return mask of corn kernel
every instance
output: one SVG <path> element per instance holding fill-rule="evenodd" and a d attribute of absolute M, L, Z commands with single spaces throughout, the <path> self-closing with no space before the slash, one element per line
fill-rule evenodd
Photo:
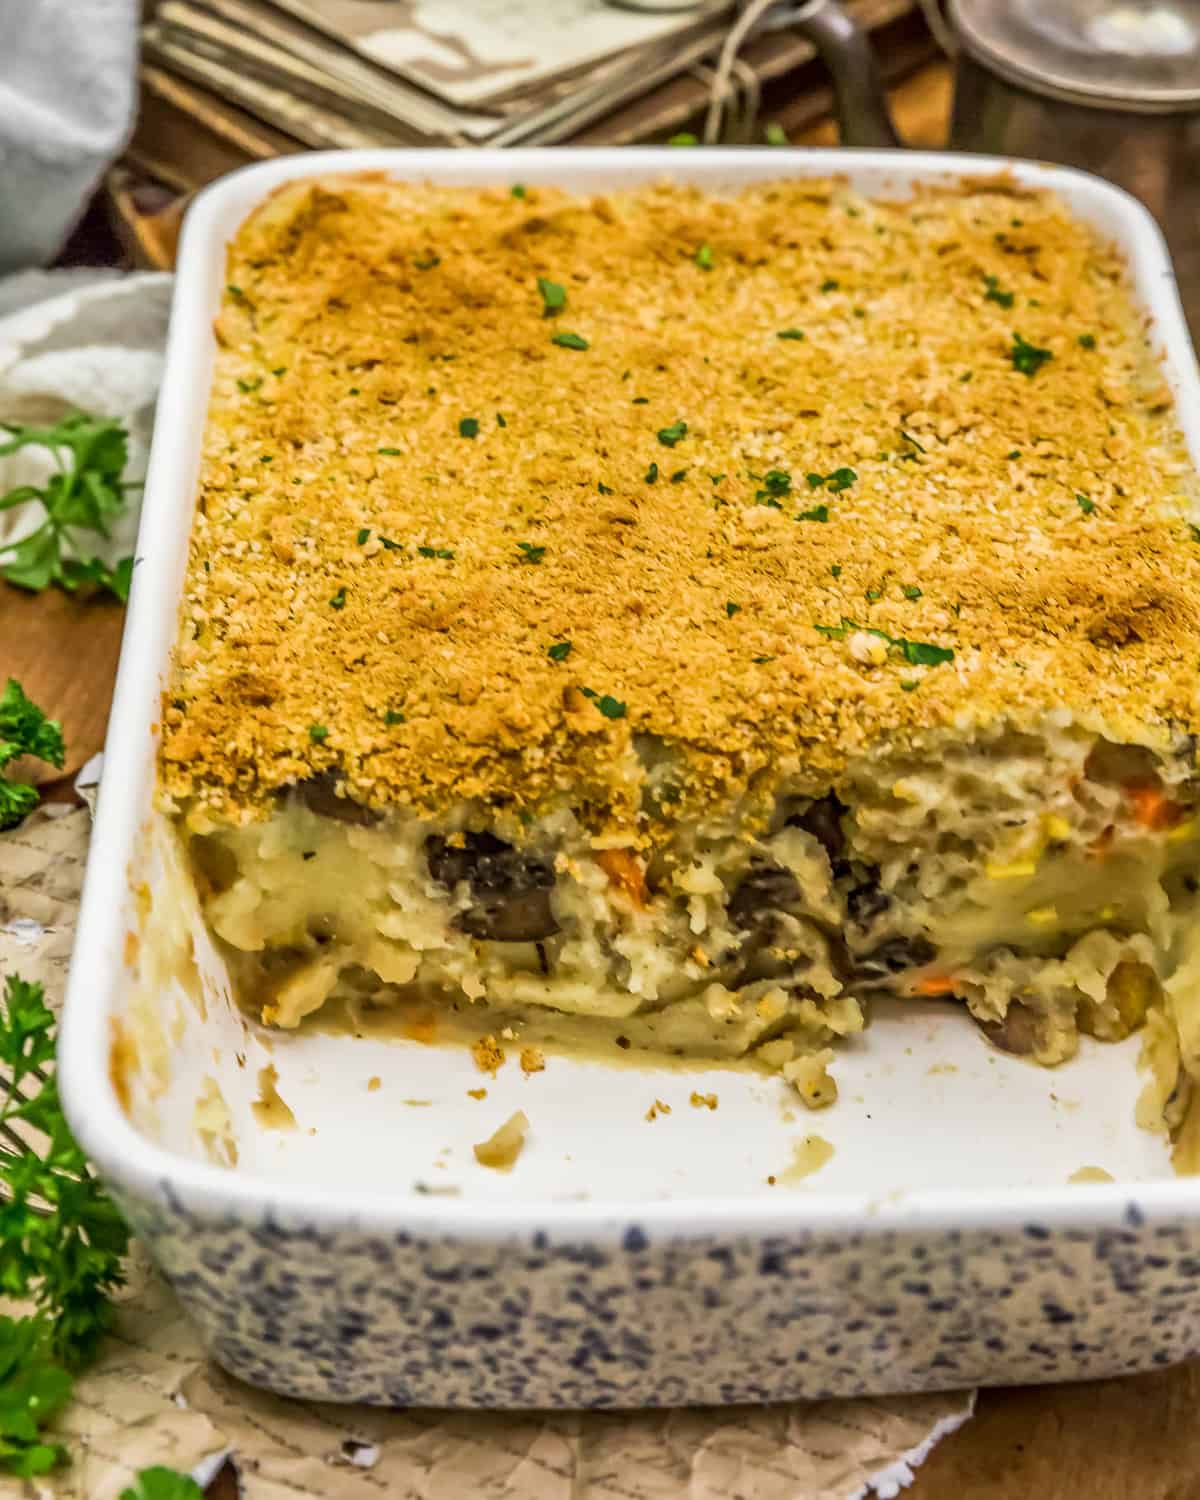
<path fill-rule="evenodd" d="M 1046 835 L 1050 840 L 1063 841 L 1069 838 L 1071 833 L 1071 826 L 1065 817 L 1058 814 L 1049 814 L 1044 819 L 1043 826 Z"/>

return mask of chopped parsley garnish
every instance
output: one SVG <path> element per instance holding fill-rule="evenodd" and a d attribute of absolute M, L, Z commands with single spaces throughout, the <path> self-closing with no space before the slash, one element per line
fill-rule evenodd
<path fill-rule="evenodd" d="M 815 472 L 811 472 L 806 475 L 806 480 L 811 489 L 819 488 L 823 486 L 832 493 L 837 493 L 845 490 L 855 483 L 858 477 L 856 471 L 848 467 L 841 467 L 826 475 Z"/>
<path fill-rule="evenodd" d="M 823 523 L 827 523 L 829 519 L 828 506 L 821 504 L 801 512 L 796 517 L 796 521 L 811 521 Z"/>
<path fill-rule="evenodd" d="M 552 337 L 551 342 L 556 345 L 574 350 L 585 351 L 590 347 L 588 340 L 577 333 L 571 332 L 557 333 Z"/>
<path fill-rule="evenodd" d="M 782 509 L 781 499 L 791 494 L 792 482 L 790 472 L 779 469 L 771 469 L 763 477 L 763 488 L 756 491 L 755 502 L 771 508 Z"/>
<path fill-rule="evenodd" d="M 694 257 L 695 263 L 700 269 L 707 271 L 713 269 L 714 263 L 713 251 L 709 244 L 704 243 L 697 250 Z"/>
<path fill-rule="evenodd" d="M 245 298 L 245 291 L 239 286 L 231 283 L 226 286 L 227 292 L 234 298 L 240 300 Z"/>
<path fill-rule="evenodd" d="M 998 278 L 993 275 L 986 275 L 985 280 L 986 287 L 985 300 L 994 302 L 1004 308 L 1008 309 L 1012 307 L 1014 302 L 1014 294 L 1010 291 L 1005 291 L 1000 288 Z"/>
<path fill-rule="evenodd" d="M 455 555 L 453 549 L 437 548 L 426 546 L 418 546 L 417 551 L 420 556 L 430 558 L 436 558 L 446 560 L 452 560 Z"/>
<path fill-rule="evenodd" d="M 644 477 L 644 482 L 648 484 L 653 484 L 657 482 L 659 474 L 658 466 L 656 462 L 651 462 Z"/>
<path fill-rule="evenodd" d="M 1200 543 L 1200 526 L 1189 522 L 1189 529 L 1194 542 Z"/>
<path fill-rule="evenodd" d="M 377 451 L 380 455 L 391 456 L 401 456 L 402 450 L 397 447 L 380 447 Z"/>
<path fill-rule="evenodd" d="M 309 726 L 308 732 L 310 740 L 314 743 L 322 743 L 327 739 L 330 732 L 326 726 L 319 724 L 313 724 Z"/>
<path fill-rule="evenodd" d="M 403 550 L 403 544 L 386 537 L 381 534 L 378 539 L 385 550 L 391 551 L 398 550 Z"/>
<path fill-rule="evenodd" d="M 778 122 L 767 122 L 765 128 L 764 137 L 767 144 L 776 147 L 788 146 L 790 142 L 785 130 Z"/>
<path fill-rule="evenodd" d="M 1090 333 L 1085 333 L 1078 336 L 1077 341 L 1079 347 L 1089 351 L 1095 349 L 1096 345 L 1096 340 L 1094 335 Z"/>
<path fill-rule="evenodd" d="M 547 650 L 547 655 L 552 661 L 561 663 L 567 659 L 572 650 L 573 643 L 569 640 L 564 640 L 551 645 Z"/>
<path fill-rule="evenodd" d="M 839 626 L 829 626 L 814 624 L 814 630 L 830 639 L 843 640 L 851 632 L 861 630 L 884 641 L 892 648 L 899 651 L 904 660 L 913 665 L 933 666 L 954 660 L 954 652 L 951 648 L 943 647 L 930 643 L 912 641 L 901 637 L 893 637 L 880 629 L 859 625 L 853 620 L 843 617 Z"/>
<path fill-rule="evenodd" d="M 688 469 L 681 469 L 672 473 L 670 477 L 671 483 L 676 484 L 680 483 L 687 477 Z"/>
<path fill-rule="evenodd" d="M 836 290 L 840 287 L 838 280 L 833 278 L 828 278 L 821 284 L 820 291 L 823 293 L 828 293 Z"/>
<path fill-rule="evenodd" d="M 842 572 L 842 566 L 839 564 L 832 564 L 830 570 L 831 576 L 835 578 L 840 577 Z"/>
<path fill-rule="evenodd" d="M 264 455 L 260 457 L 260 462 L 266 464 L 273 462 L 273 455 Z"/>
<path fill-rule="evenodd" d="M 904 429 L 900 429 L 900 434 L 902 439 L 914 447 L 918 452 L 923 454 L 927 451 L 917 438 Z"/>
<path fill-rule="evenodd" d="M 914 680 L 902 680 L 900 685 L 903 692 L 910 693 L 916 690 L 919 686 L 919 682 Z"/>
<path fill-rule="evenodd" d="M 865 597 L 868 602 L 876 602 L 882 597 L 883 589 L 875 588 L 869 588 L 865 590 Z"/>
<path fill-rule="evenodd" d="M 803 341 L 806 336 L 803 330 L 796 328 L 788 328 L 777 332 L 776 337 L 781 340 L 798 341 Z"/>
<path fill-rule="evenodd" d="M 1006 459 L 1009 461 L 1015 461 L 1021 459 L 1021 450 L 1014 449 L 1006 454 Z"/>
<path fill-rule="evenodd" d="M 406 717 L 403 712 L 397 710 L 387 709 L 384 715 L 384 723 L 389 726 L 406 723 Z"/>
<path fill-rule="evenodd" d="M 598 493 L 602 495 L 611 495 L 615 493 L 615 490 L 601 481 L 597 485 Z"/>
<path fill-rule="evenodd" d="M 520 561 L 532 564 L 541 564 L 546 551 L 545 545 L 536 545 L 520 541 L 517 545 L 518 550 L 522 555 Z"/>
<path fill-rule="evenodd" d="M 426 270 L 434 268 L 440 264 L 440 257 L 432 253 L 426 257 L 414 261 L 415 268 L 421 270 Z"/>
<path fill-rule="evenodd" d="M 662 445 L 673 448 L 688 433 L 688 427 L 686 422 L 680 419 L 669 426 L 659 429 L 657 433 L 658 440 Z"/>
<path fill-rule="evenodd" d="M 649 404 L 649 398 L 642 396 L 639 396 L 632 398 L 632 404 Z"/>
<path fill-rule="evenodd" d="M 604 717 L 614 720 L 624 718 L 626 714 L 627 704 L 609 695 L 605 694 L 596 699 L 596 706 Z"/>
<path fill-rule="evenodd" d="M 522 200 L 526 198 L 527 194 L 526 186 L 521 183 L 514 183 L 510 189 L 510 193 L 513 198 Z"/>
<path fill-rule="evenodd" d="M 681 132 L 674 135 L 668 139 L 667 144 L 673 147 L 690 147 L 699 145 L 698 137 L 690 132 Z"/>
<path fill-rule="evenodd" d="M 507 427 L 506 419 L 502 413 L 496 413 L 496 423 L 498 427 L 503 428 Z"/>
<path fill-rule="evenodd" d="M 1091 515 L 1095 510 L 1095 502 L 1081 493 L 1077 493 L 1075 497 L 1077 503 L 1081 511 L 1086 515 Z"/>
<path fill-rule="evenodd" d="M 537 277 L 537 286 L 543 302 L 543 317 L 551 317 L 557 315 L 566 306 L 567 296 L 565 287 L 546 278 Z"/>
<path fill-rule="evenodd" d="M 741 610 L 741 606 L 733 601 L 727 601 L 725 605 L 725 610 L 727 617 L 732 618 L 735 614 Z"/>
<path fill-rule="evenodd" d="M 1018 332 L 1013 333 L 1013 346 L 1010 352 L 1014 369 L 1031 379 L 1054 356 L 1050 350 L 1038 347 L 1024 340 Z"/>
<path fill-rule="evenodd" d="M 346 603 L 346 588 L 343 586 L 338 589 L 334 596 L 330 597 L 329 604 L 333 609 L 340 610 L 344 608 Z"/>
<path fill-rule="evenodd" d="M 464 417 L 459 422 L 458 427 L 459 433 L 462 437 L 472 439 L 476 437 L 479 431 L 479 423 L 477 419 L 473 417 Z"/>
<path fill-rule="evenodd" d="M 923 592 L 918 586 L 912 585 L 902 585 L 902 591 L 903 595 L 906 599 L 915 601 L 923 597 Z"/>
<path fill-rule="evenodd" d="M 775 660 L 774 655 L 766 655 L 753 658 L 754 664 L 760 665 L 769 663 Z"/>
<path fill-rule="evenodd" d="M 239 390 L 244 393 L 252 393 L 258 390 L 262 384 L 262 379 L 260 377 L 251 379 L 243 379 L 239 378 L 236 383 Z"/>
<path fill-rule="evenodd" d="M 369 540 L 371 533 L 369 528 L 361 528 L 357 534 L 357 542 L 360 546 L 364 544 Z"/>

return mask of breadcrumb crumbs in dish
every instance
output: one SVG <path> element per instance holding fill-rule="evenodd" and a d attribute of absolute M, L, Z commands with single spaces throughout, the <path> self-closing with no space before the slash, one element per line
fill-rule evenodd
<path fill-rule="evenodd" d="M 829 1043 L 860 1028 L 871 991 L 958 998 L 997 1044 L 1051 1063 L 1071 1055 L 1081 1031 L 1108 1038 L 1161 1022 L 1150 1124 L 1179 1123 L 1191 1085 L 1170 978 L 1196 867 L 1196 668 L 1200 660 L 1200 555 L 1195 476 L 1119 256 L 1050 196 L 998 178 L 871 201 L 833 180 L 777 181 L 722 198 L 667 183 L 585 198 L 554 189 L 453 189 L 361 176 L 288 184 L 251 215 L 231 245 L 178 649 L 163 714 L 160 792 L 189 839 L 213 931 L 241 962 L 247 999 L 275 1024 L 293 1025 L 349 985 L 377 1001 L 412 991 L 509 1010 L 546 1007 L 614 1022 L 633 1045 L 761 1058 L 816 1107 L 833 1099 Z"/>

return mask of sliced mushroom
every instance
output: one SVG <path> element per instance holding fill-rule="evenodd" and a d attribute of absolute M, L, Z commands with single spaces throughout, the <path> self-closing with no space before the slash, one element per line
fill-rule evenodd
<path fill-rule="evenodd" d="M 832 865 L 844 859 L 846 840 L 841 821 L 847 811 L 846 807 L 832 792 L 810 803 L 804 812 L 790 816 L 787 820 L 787 826 L 798 827 L 812 835 L 821 844 L 828 856 Z"/>
<path fill-rule="evenodd" d="M 371 826 L 379 821 L 381 815 L 355 801 L 338 787 L 344 787 L 344 782 L 334 771 L 321 773 L 296 784 L 291 790 L 292 795 L 304 806 L 315 815 L 354 826 Z"/>
<path fill-rule="evenodd" d="M 855 978 L 870 983 L 881 983 L 902 972 L 930 963 L 936 957 L 936 949 L 922 936 L 908 937 L 898 936 L 887 940 L 869 953 L 855 959 Z"/>
<path fill-rule="evenodd" d="M 1039 1018 L 1026 1006 L 1015 1000 L 1010 1002 L 1005 1017 L 999 1021 L 976 1021 L 986 1038 L 1002 1051 L 1019 1056 L 1028 1056 L 1035 1052 L 1038 1042 Z"/>
<path fill-rule="evenodd" d="M 464 881 L 469 886 L 472 905 L 454 918 L 454 925 L 472 937 L 501 942 L 534 942 L 553 935 L 560 929 L 552 910 L 551 898 L 555 877 L 552 864 L 544 857 L 524 852 L 488 833 L 466 833 L 456 844 L 439 835 L 428 836 L 425 846 L 427 862 L 433 879 L 452 893 Z"/>
<path fill-rule="evenodd" d="M 798 881 L 792 871 L 772 861 L 757 859 L 751 861 L 748 871 L 734 891 L 728 903 L 730 921 L 740 930 L 753 931 L 760 929 L 772 921 L 777 912 L 798 906 L 802 899 Z"/>

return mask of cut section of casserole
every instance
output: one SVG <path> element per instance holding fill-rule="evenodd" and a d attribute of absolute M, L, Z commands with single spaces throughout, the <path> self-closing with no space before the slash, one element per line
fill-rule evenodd
<path fill-rule="evenodd" d="M 486 1007 L 496 1026 L 541 1009 L 588 1017 L 619 1043 L 714 1056 L 752 1055 L 783 1072 L 813 1105 L 833 1098 L 829 1044 L 860 1029 L 872 994 L 959 1000 L 996 1046 L 1055 1064 L 1086 1035 L 1117 1039 L 1144 1025 L 1155 1065 L 1145 1122 L 1178 1125 L 1200 1066 L 1200 1039 L 1182 978 L 1200 851 L 1196 676 L 1200 660 L 1200 572 L 1195 479 L 1117 255 L 1050 197 L 995 179 L 897 202 L 866 201 L 835 181 L 774 182 L 725 199 L 666 184 L 586 199 L 543 188 L 479 191 L 330 177 L 287 186 L 252 215 L 232 244 L 176 664 L 164 706 L 160 793 L 188 842 L 209 923 L 234 963 L 245 1005 L 287 1028 L 341 994 L 363 1003 Z"/>

